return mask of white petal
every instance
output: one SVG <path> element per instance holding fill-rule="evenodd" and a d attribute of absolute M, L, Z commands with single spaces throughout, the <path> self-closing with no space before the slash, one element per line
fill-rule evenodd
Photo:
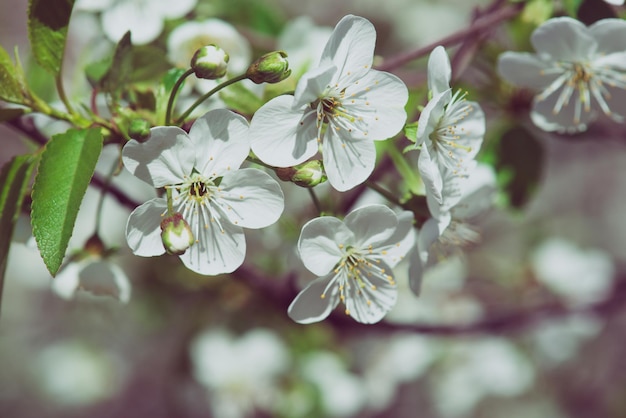
<path fill-rule="evenodd" d="M 79 284 L 79 276 L 80 270 L 84 267 L 84 263 L 70 262 L 62 268 L 53 279 L 51 283 L 51 287 L 54 293 L 67 300 L 72 299 Z"/>
<path fill-rule="evenodd" d="M 418 162 L 418 169 L 423 182 L 424 182 L 427 198 L 433 198 L 439 205 L 443 204 L 443 197 L 442 193 L 443 189 L 443 178 L 439 167 L 431 157 L 428 148 L 424 145 L 420 151 Z"/>
<path fill-rule="evenodd" d="M 278 167 L 288 167 L 304 162 L 315 154 L 318 150 L 316 120 L 316 112 L 310 111 L 305 118 L 305 108 L 293 110 L 291 106 L 294 98 L 284 95 L 270 100 L 256 112 L 252 119 L 249 132 L 252 152 L 260 159 L 267 164 Z"/>
<path fill-rule="evenodd" d="M 126 225 L 126 238 L 129 246 L 135 255 L 147 257 L 156 256 L 165 253 L 165 249 L 162 243 L 160 235 L 161 233 L 160 224 L 167 209 L 167 204 L 165 199 L 161 198 L 155 198 L 138 207 L 131 213 Z"/>
<path fill-rule="evenodd" d="M 391 267 L 382 262 L 375 265 L 387 273 L 381 274 L 379 271 L 372 268 L 364 268 L 362 276 L 366 286 L 360 286 L 355 282 L 346 283 L 347 293 L 345 300 L 346 308 L 347 313 L 358 322 L 368 324 L 379 322 L 391 309 L 395 305 L 397 298 L 397 289 L 392 276 L 388 273 L 391 273 Z"/>
<path fill-rule="evenodd" d="M 626 117 L 626 90 L 622 88 L 617 87 L 613 87 L 609 85 L 605 85 L 606 88 L 610 95 L 610 97 L 606 101 L 611 111 L 610 116 L 619 122 L 623 122 Z"/>
<path fill-rule="evenodd" d="M 168 0 L 159 0 L 155 1 L 153 0 L 149 3 L 156 13 L 163 17 L 171 19 L 182 17 L 193 10 L 196 5 L 197 0 L 178 0 L 175 2 Z"/>
<path fill-rule="evenodd" d="M 351 136 L 356 139 L 382 140 L 392 137 L 401 131 L 406 121 L 407 116 L 405 108 L 408 98 L 408 91 L 406 85 L 397 77 L 389 73 L 372 70 L 359 80 L 358 84 L 352 84 L 346 87 L 345 98 L 342 103 L 346 110 L 356 121 L 351 122 L 348 118 L 342 125 L 342 129 L 352 128 Z M 337 121 L 343 121 L 340 116 Z"/>
<path fill-rule="evenodd" d="M 447 227 L 451 219 L 449 216 L 438 220 L 434 218 L 429 218 L 422 226 L 418 234 L 418 244 L 419 254 L 422 265 L 424 265 L 429 261 L 428 258 L 429 252 L 431 245 L 437 241 Z"/>
<path fill-rule="evenodd" d="M 414 216 L 412 212 L 404 211 L 397 215 L 398 217 L 398 224 L 394 233 L 384 244 L 386 244 L 385 252 L 381 257 L 383 261 L 393 268 L 417 245 L 417 240 L 416 231 L 414 228 Z"/>
<path fill-rule="evenodd" d="M 499 75 L 510 83 L 519 86 L 539 90 L 545 89 L 555 80 L 559 77 L 560 73 L 552 72 L 546 73 L 546 69 L 553 67 L 554 63 L 541 60 L 537 55 L 533 54 L 507 51 L 501 54 L 498 58 L 498 62 L 497 66 Z"/>
<path fill-rule="evenodd" d="M 295 297 L 288 309 L 288 316 L 297 323 L 306 324 L 317 322 L 326 318 L 337 305 L 339 301 L 337 286 L 333 286 L 330 293 L 326 292 L 327 285 L 333 276 L 332 274 L 325 277 L 320 277 L 312 282 Z M 324 299 L 320 296 L 325 293 Z"/>
<path fill-rule="evenodd" d="M 458 220 L 465 220 L 473 218 L 487 210 L 493 205 L 497 189 L 497 181 L 495 171 L 490 165 L 484 164 L 478 164 L 466 179 L 462 183 L 461 189 L 462 195 L 458 203 L 452 209 L 453 217 Z"/>
<path fill-rule="evenodd" d="M 80 273 L 80 289 L 98 296 L 110 296 L 124 303 L 129 302 L 131 288 L 127 277 L 123 271 L 116 265 L 104 260 L 100 260 L 88 264 Z"/>
<path fill-rule="evenodd" d="M 626 72 L 626 51 L 622 51 L 618 52 L 615 52 L 597 57 L 593 62 L 593 68 L 595 68 L 598 73 L 602 73 L 608 69 L 612 70 L 616 70 L 620 73 L 617 74 L 617 81 L 623 84 L 624 80 L 622 75 L 625 70 Z"/>
<path fill-rule="evenodd" d="M 229 170 L 237 170 L 248 155 L 250 149 L 248 133 L 248 123 L 244 117 L 226 109 L 217 109 L 209 112 L 195 121 L 190 130 L 189 137 L 196 153 L 196 159 L 195 168 L 202 174 L 208 177 L 221 176 Z"/>
<path fill-rule="evenodd" d="M 188 222 L 192 228 L 196 241 L 180 258 L 188 269 L 203 275 L 215 275 L 233 272 L 243 263 L 246 251 L 246 243 L 242 228 L 232 224 L 225 218 L 216 213 L 213 214 L 213 222 L 208 213 L 201 210 L 197 211 L 193 210 L 187 217 Z"/>
<path fill-rule="evenodd" d="M 419 249 L 415 244 L 409 253 L 409 285 L 412 291 L 416 296 L 420 296 L 422 282 L 424 271 Z"/>
<path fill-rule="evenodd" d="M 451 67 L 449 59 L 444 47 L 438 45 L 430 54 L 428 62 L 428 88 L 432 93 L 433 97 L 441 93 L 450 88 L 451 72 Z"/>
<path fill-rule="evenodd" d="M 345 226 L 353 232 L 355 239 L 354 244 L 363 249 L 371 245 L 375 251 L 381 245 L 385 243 L 395 232 L 398 225 L 398 220 L 397 216 L 391 209 L 384 205 L 374 204 L 355 209 L 345 217 L 344 222 Z"/>
<path fill-rule="evenodd" d="M 102 19 L 103 30 L 110 40 L 116 42 L 120 40 L 127 31 L 131 30 L 131 40 L 134 45 L 139 45 L 148 43 L 156 39 L 163 29 L 163 24 L 162 17 L 158 14 L 153 12 L 149 13 L 150 8 L 144 9 L 139 3 L 132 1 L 118 2 L 112 7 L 103 12 Z"/>
<path fill-rule="evenodd" d="M 437 95 L 436 95 L 429 101 L 420 114 L 416 135 L 417 139 L 416 146 L 418 146 L 429 140 L 429 136 L 437 127 L 443 115 L 444 115 L 445 107 L 451 100 L 452 96 L 451 90 L 447 90 Z"/>
<path fill-rule="evenodd" d="M 221 193 L 216 199 L 221 207 L 225 208 L 223 212 L 231 222 L 242 227 L 251 228 L 261 228 L 272 224 L 278 220 L 284 208 L 283 194 L 279 185 L 273 178 L 263 171 L 252 168 L 248 168 L 226 173 L 220 185 Z"/>
<path fill-rule="evenodd" d="M 156 188 L 181 183 L 185 177 L 191 174 L 196 155 L 192 144 L 185 131 L 177 127 L 156 127 L 151 129 L 149 139 L 142 143 L 132 139 L 125 145 L 122 152 L 122 159 L 125 167 L 135 176 Z"/>
<path fill-rule="evenodd" d="M 307 106 L 323 96 L 324 92 L 337 72 L 337 68 L 333 65 L 328 65 L 330 66 L 318 67 L 311 70 L 302 75 L 296 86 L 294 94 L 294 100 L 291 106 L 295 109 L 299 109 L 304 106 Z"/>
<path fill-rule="evenodd" d="M 556 60 L 563 61 L 574 61 L 583 62 L 588 59 L 596 52 L 597 44 L 585 25 L 579 21 L 575 19 L 567 17 L 559 17 L 548 20 L 534 31 L 531 36 L 531 42 L 536 51 L 540 54 L 546 54 Z"/>
<path fill-rule="evenodd" d="M 346 191 L 364 182 L 372 172 L 374 168 L 376 160 L 376 149 L 374 143 L 368 139 L 358 140 L 352 140 L 349 133 L 344 130 L 336 131 L 333 126 L 329 126 L 326 132 L 323 143 L 323 153 L 324 167 L 330 184 L 338 191 Z"/>
<path fill-rule="evenodd" d="M 598 44 L 598 49 L 604 53 L 611 53 L 624 51 L 626 43 L 626 21 L 615 18 L 610 18 L 608 19 L 603 19 L 596 22 L 589 27 L 589 31 Z"/>
<path fill-rule="evenodd" d="M 354 236 L 350 230 L 338 219 L 333 217 L 326 216 L 313 219 L 308 222 L 303 226 L 298 242 L 298 250 L 302 261 L 306 268 L 318 276 L 323 276 L 329 273 L 340 260 L 343 254 L 341 250 L 340 245 L 344 248 L 354 243 Z"/>
<path fill-rule="evenodd" d="M 597 115 L 597 111 L 592 108 L 588 111 L 585 111 L 576 91 L 573 94 L 568 103 L 564 105 L 558 113 L 554 113 L 554 108 L 563 89 L 559 89 L 549 96 L 544 100 L 539 100 L 535 98 L 530 116 L 534 123 L 540 128 L 549 132 L 554 131 L 574 133 L 586 130 L 589 123 L 596 119 Z M 577 121 L 576 116 L 577 114 L 579 118 Z"/>
<path fill-rule="evenodd" d="M 339 80 L 333 80 L 342 84 L 347 84 L 359 79 L 371 68 L 375 46 L 376 38 L 375 28 L 367 19 L 351 15 L 347 15 L 340 20 L 333 31 L 323 52 L 320 64 L 322 66 L 333 64 L 337 67 Z"/>

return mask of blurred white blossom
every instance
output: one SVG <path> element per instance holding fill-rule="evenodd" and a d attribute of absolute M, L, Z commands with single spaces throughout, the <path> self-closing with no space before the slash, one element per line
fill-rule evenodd
<path fill-rule="evenodd" d="M 615 269 L 612 261 L 608 254 L 598 249 L 581 249 L 573 243 L 564 239 L 555 237 L 546 240 L 535 249 L 531 258 L 532 265 L 538 280 L 571 305 L 584 305 L 602 300 L 610 294 L 613 284 Z"/>
<path fill-rule="evenodd" d="M 277 406 L 277 400 L 280 395 L 278 379 L 288 368 L 291 361 L 288 349 L 280 338 L 270 330 L 256 329 L 237 337 L 224 330 L 216 329 L 208 329 L 195 337 L 190 346 L 190 352 L 193 377 L 208 389 L 211 410 L 216 418 L 239 418 L 247 417 L 257 408 L 271 413 Z"/>
<path fill-rule="evenodd" d="M 579 21 L 569 17 L 550 18 L 533 32 L 530 40 L 537 54 L 522 52 L 505 52 L 498 59 L 498 71 L 504 79 L 514 84 L 541 92 L 533 99 L 531 118 L 538 127 L 547 131 L 572 132 L 583 131 L 597 116 L 599 111 L 619 122 L 623 122 L 626 115 L 626 46 L 623 41 L 626 36 L 626 21 L 619 19 L 602 19 L 588 27 Z"/>
<path fill-rule="evenodd" d="M 162 33 L 165 19 L 173 19 L 182 17 L 194 9 L 197 0 L 178 0 L 174 2 L 167 0 L 78 0 L 75 9 L 101 13 L 101 20 L 103 31 L 111 41 L 116 42 L 120 40 L 127 31 L 131 30 L 131 39 L 133 44 L 146 44 L 156 39 Z"/>

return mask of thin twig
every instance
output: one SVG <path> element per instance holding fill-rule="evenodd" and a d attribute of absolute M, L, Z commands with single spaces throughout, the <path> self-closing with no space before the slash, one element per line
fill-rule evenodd
<path fill-rule="evenodd" d="M 456 44 L 471 36 L 486 30 L 491 30 L 501 23 L 517 15 L 521 10 L 524 4 L 520 3 L 497 10 L 490 14 L 479 19 L 471 26 L 442 39 L 420 48 L 397 55 L 384 61 L 377 69 L 383 71 L 390 71 L 402 66 L 409 62 L 428 54 L 436 47 L 440 45 L 446 47 Z"/>

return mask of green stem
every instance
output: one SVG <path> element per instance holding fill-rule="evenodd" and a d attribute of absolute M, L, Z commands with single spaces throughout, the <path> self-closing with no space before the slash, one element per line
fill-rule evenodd
<path fill-rule="evenodd" d="M 390 141 L 386 149 L 387 152 L 394 164 L 396 168 L 404 180 L 410 192 L 416 195 L 420 193 L 421 185 L 421 179 L 415 174 L 416 168 L 411 167 L 399 150 L 396 147 L 394 143 Z"/>
<path fill-rule="evenodd" d="M 169 187 L 165 189 L 166 191 L 167 211 L 167 216 L 173 216 L 174 212 L 173 207 L 173 202 L 172 191 Z"/>
<path fill-rule="evenodd" d="M 194 102 L 187 111 L 176 120 L 177 125 L 181 124 L 191 113 L 198 106 L 207 99 L 214 94 L 220 90 L 234 83 L 248 78 L 245 73 L 228 80 L 221 84 L 217 86 Z"/>
<path fill-rule="evenodd" d="M 76 113 L 66 95 L 64 88 L 61 74 L 58 74 L 55 79 L 57 92 L 59 96 L 59 97 L 64 104 L 67 110 L 71 115 L 75 115 Z"/>
<path fill-rule="evenodd" d="M 308 188 L 309 193 L 314 205 L 315 205 L 316 209 L 321 216 L 323 213 L 320 202 L 315 193 L 313 189 L 314 188 Z"/>
<path fill-rule="evenodd" d="M 245 159 L 252 163 L 257 164 L 266 168 L 274 170 L 275 167 L 269 165 L 265 163 L 257 158 L 253 156 L 250 155 Z"/>
<path fill-rule="evenodd" d="M 187 77 L 194 73 L 194 70 L 190 68 L 184 73 L 180 76 L 174 85 L 170 94 L 167 105 L 165 121 L 166 126 L 170 125 L 171 118 L 174 102 L 179 89 L 182 84 Z"/>
<path fill-rule="evenodd" d="M 373 181 L 367 180 L 365 183 L 366 186 L 375 191 L 384 197 L 390 202 L 398 206 L 402 207 L 402 205 L 395 195 L 394 195 L 389 191 L 383 188 L 379 185 Z"/>

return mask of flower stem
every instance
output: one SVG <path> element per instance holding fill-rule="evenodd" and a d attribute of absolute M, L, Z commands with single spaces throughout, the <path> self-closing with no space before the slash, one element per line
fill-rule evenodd
<path fill-rule="evenodd" d="M 56 87 L 59 97 L 65 106 L 67 110 L 71 115 L 75 115 L 76 113 L 66 95 L 64 88 L 61 74 L 58 74 L 55 79 Z"/>
<path fill-rule="evenodd" d="M 308 188 L 309 193 L 314 205 L 316 208 L 317 212 L 321 215 L 323 213 L 320 202 L 315 193 L 313 189 L 314 188 Z"/>
<path fill-rule="evenodd" d="M 375 191 L 384 197 L 390 202 L 400 207 L 402 207 L 402 203 L 398 200 L 396 196 L 389 191 L 383 188 L 378 184 L 372 181 L 368 180 L 365 183 L 366 186 Z"/>
<path fill-rule="evenodd" d="M 173 207 L 173 203 L 172 192 L 171 188 L 168 187 L 164 190 L 166 190 L 167 211 L 167 216 L 173 216 L 174 212 Z"/>
<path fill-rule="evenodd" d="M 177 125 L 183 122 L 191 113 L 194 109 L 211 96 L 220 90 L 234 83 L 248 78 L 245 73 L 228 80 L 221 84 L 202 96 L 191 105 L 176 121 Z"/>
<path fill-rule="evenodd" d="M 393 142 L 389 142 L 385 148 L 389 156 L 393 162 L 397 170 L 404 180 L 410 192 L 416 195 L 420 193 L 420 189 L 421 183 L 420 179 L 416 176 L 414 168 L 411 167 L 401 153 L 396 147 Z"/>
<path fill-rule="evenodd" d="M 169 97 L 166 110 L 165 125 L 170 125 L 173 107 L 176 96 L 180 87 L 186 78 L 194 72 L 193 69 L 190 68 L 181 75 L 177 80 L 173 87 Z"/>

